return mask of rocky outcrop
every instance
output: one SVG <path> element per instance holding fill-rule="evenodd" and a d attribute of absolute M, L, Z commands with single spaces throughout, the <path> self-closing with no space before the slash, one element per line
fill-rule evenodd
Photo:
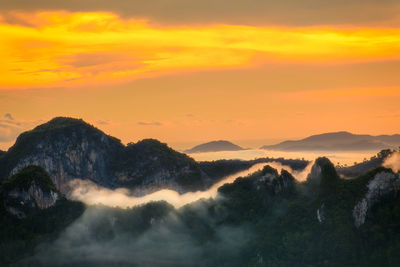
<path fill-rule="evenodd" d="M 324 157 L 320 157 L 315 160 L 315 161 L 307 178 L 307 182 L 318 185 L 323 184 L 327 182 L 333 181 L 337 181 L 339 178 L 334 166 L 330 160 L 328 158 Z"/>
<path fill-rule="evenodd" d="M 364 224 L 369 210 L 383 198 L 390 195 L 395 193 L 400 183 L 400 177 L 396 175 L 391 172 L 379 172 L 368 182 L 367 187 L 367 191 L 365 195 L 362 199 L 358 201 L 354 207 L 352 212 L 354 220 L 354 226 L 359 227 Z"/>
<path fill-rule="evenodd" d="M 317 184 L 319 184 L 321 180 L 322 169 L 319 163 L 314 163 L 308 176 L 307 175 L 307 180 Z"/>
<path fill-rule="evenodd" d="M 57 191 L 48 174 L 41 167 L 35 166 L 28 166 L 5 181 L 1 188 L 2 201 L 5 209 L 6 210 L 19 218 L 25 218 L 27 215 L 32 214 L 40 210 L 46 209 L 56 205 L 57 202 L 63 198 L 61 194 Z"/>
<path fill-rule="evenodd" d="M 9 192 L 6 196 L 5 206 L 6 210 L 20 218 L 26 218 L 27 214 L 39 209 L 46 209 L 55 205 L 57 201 L 61 199 L 59 193 L 54 191 L 45 192 L 37 185 L 33 184 L 27 191 L 21 190 L 13 190 Z"/>
<path fill-rule="evenodd" d="M 284 170 L 282 170 L 280 175 L 275 168 L 273 168 L 268 165 L 266 165 L 262 170 L 251 175 L 249 177 L 236 179 L 234 183 L 230 184 L 226 184 L 220 187 L 218 191 L 224 194 L 228 193 L 235 190 L 240 190 L 244 187 L 243 183 L 250 185 L 251 186 L 247 186 L 259 194 L 266 194 L 275 195 L 291 191 L 293 189 L 296 182 L 295 178 L 288 172 Z"/>

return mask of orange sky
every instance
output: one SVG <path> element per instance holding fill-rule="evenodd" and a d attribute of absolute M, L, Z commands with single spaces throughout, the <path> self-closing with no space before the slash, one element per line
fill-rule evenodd
<path fill-rule="evenodd" d="M 63 10 L 31 11 L 9 11 L 0 13 L 0 55 L 2 59 L 0 81 L 0 113 L 5 115 L 0 121 L 0 149 L 7 149 L 19 133 L 55 116 L 70 116 L 82 118 L 126 142 L 150 137 L 160 139 L 178 148 L 198 142 L 220 139 L 236 140 L 243 145 L 256 144 L 260 145 L 287 138 L 299 138 L 321 132 L 345 130 L 357 133 L 384 134 L 400 133 L 398 122 L 400 110 L 400 28 L 389 25 L 330 25 L 318 24 L 305 26 L 256 24 L 246 25 L 224 23 L 168 24 L 142 17 L 129 17 L 106 11 L 76 12 Z"/>

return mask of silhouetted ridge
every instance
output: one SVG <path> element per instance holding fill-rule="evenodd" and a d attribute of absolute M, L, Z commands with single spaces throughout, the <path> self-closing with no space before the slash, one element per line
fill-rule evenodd
<path fill-rule="evenodd" d="M 220 141 L 213 141 L 206 143 L 198 145 L 190 149 L 183 151 L 186 153 L 196 153 L 207 152 L 228 151 L 234 151 L 243 150 L 243 148 L 228 141 L 222 140 L 218 140 Z"/>
<path fill-rule="evenodd" d="M 300 140 L 290 140 L 282 142 L 278 144 L 265 146 L 261 147 L 261 149 L 266 149 L 284 151 L 347 151 L 378 150 L 390 148 L 397 148 L 400 144 L 400 135 L 381 135 L 377 136 L 353 134 L 348 132 L 343 131 L 341 132 L 337 132 L 314 135 L 308 137 Z"/>

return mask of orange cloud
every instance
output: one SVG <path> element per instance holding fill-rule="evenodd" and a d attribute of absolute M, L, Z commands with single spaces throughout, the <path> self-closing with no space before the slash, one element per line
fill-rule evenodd
<path fill-rule="evenodd" d="M 152 26 L 141 20 L 123 19 L 113 13 L 73 13 L 62 11 L 52 12 L 20 13 L 13 14 L 19 24 L 8 24 L 0 19 L 0 57 L 2 58 L 0 82 L 0 89 L 66 86 L 70 87 L 103 84 L 113 84 L 135 79 L 185 71 L 234 68 L 252 66 L 268 61 L 331 63 L 344 63 L 393 59 L 400 59 L 400 29 L 354 29 L 310 28 L 290 28 L 225 25 L 213 25 L 198 27 L 170 27 Z"/>

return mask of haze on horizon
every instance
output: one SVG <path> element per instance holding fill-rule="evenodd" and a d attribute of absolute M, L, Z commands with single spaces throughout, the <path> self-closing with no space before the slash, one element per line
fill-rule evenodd
<path fill-rule="evenodd" d="M 164 1 L 79 1 L 57 2 L 45 0 L 34 1 L 22 0 L 10 1 L 0 0 L 0 55 L 2 59 L 0 83 L 0 149 L 6 150 L 20 133 L 57 116 L 69 116 L 84 119 L 109 134 L 118 137 L 125 143 L 147 138 L 156 138 L 181 150 L 202 142 L 221 139 L 235 141 L 244 146 L 266 145 L 289 139 L 299 139 L 315 134 L 339 131 L 374 135 L 400 133 L 400 126 L 396 122 L 400 116 L 400 4 L 395 1 L 332 1 L 328 3 L 312 0 L 300 4 L 293 0 L 284 3 L 276 1 L 184 1 L 180 0 Z"/>

